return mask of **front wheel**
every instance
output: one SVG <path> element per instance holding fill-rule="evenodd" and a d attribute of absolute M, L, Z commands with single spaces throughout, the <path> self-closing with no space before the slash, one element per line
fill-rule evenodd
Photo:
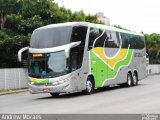
<path fill-rule="evenodd" d="M 92 94 L 94 90 L 94 86 L 92 78 L 88 76 L 86 83 L 86 89 L 82 92 L 84 92 L 84 94 L 88 95 Z"/>

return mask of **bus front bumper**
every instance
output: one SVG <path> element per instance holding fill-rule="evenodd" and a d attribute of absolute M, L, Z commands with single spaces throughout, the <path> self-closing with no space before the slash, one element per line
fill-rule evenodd
<path fill-rule="evenodd" d="M 73 91 L 72 86 L 72 85 L 71 81 L 67 81 L 61 84 L 55 85 L 40 85 L 30 84 L 29 82 L 28 86 L 29 84 L 29 89 L 30 93 L 34 94 L 43 93 L 68 93 Z"/>

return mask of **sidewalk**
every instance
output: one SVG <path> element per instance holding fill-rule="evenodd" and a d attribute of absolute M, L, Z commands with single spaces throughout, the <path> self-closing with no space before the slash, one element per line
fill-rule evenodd
<path fill-rule="evenodd" d="M 23 89 L 19 89 L 5 90 L 0 90 L 0 95 L 12 94 L 24 92 L 28 91 L 28 88 L 21 88 Z"/>

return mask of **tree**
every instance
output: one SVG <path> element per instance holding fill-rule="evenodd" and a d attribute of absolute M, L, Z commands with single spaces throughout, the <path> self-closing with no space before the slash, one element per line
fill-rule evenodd
<path fill-rule="evenodd" d="M 150 34 L 144 34 L 146 42 L 146 50 L 148 54 L 150 59 L 150 63 L 154 64 L 159 63 L 160 63 L 160 34 L 152 33 L 153 34 L 148 35 Z"/>
<path fill-rule="evenodd" d="M 18 11 L 19 11 L 20 7 L 21 4 L 19 0 L 0 0 L 0 29 L 4 28 L 4 27 L 6 20 L 6 16 L 10 14 L 15 13 Z"/>
<path fill-rule="evenodd" d="M 101 24 L 105 24 L 104 23 L 98 20 L 96 15 L 89 15 L 91 14 L 87 15 L 85 21 L 93 23 Z"/>
<path fill-rule="evenodd" d="M 86 17 L 86 16 L 82 10 L 77 12 L 76 13 L 75 11 L 71 17 L 71 21 L 85 21 Z"/>

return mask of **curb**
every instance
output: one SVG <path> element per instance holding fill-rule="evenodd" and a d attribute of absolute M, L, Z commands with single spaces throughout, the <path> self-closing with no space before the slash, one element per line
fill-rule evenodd
<path fill-rule="evenodd" d="M 7 90 L 0 92 L 0 97 L 1 95 L 14 94 L 23 92 L 27 92 L 28 91 L 27 87 L 26 89 L 19 89 L 13 90 L 15 89 L 11 90 Z"/>

